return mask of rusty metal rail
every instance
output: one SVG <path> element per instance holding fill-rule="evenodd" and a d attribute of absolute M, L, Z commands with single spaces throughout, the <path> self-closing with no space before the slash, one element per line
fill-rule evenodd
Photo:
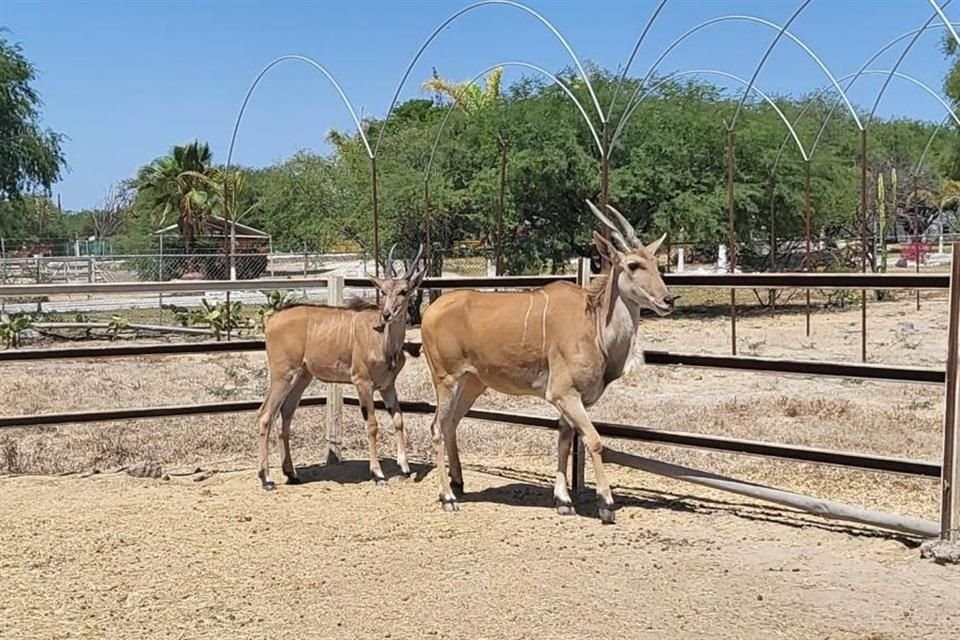
<path fill-rule="evenodd" d="M 829 362 L 788 360 L 768 358 L 690 354 L 680 354 L 661 351 L 643 351 L 644 362 L 649 365 L 672 366 L 684 366 L 753 372 L 786 374 L 791 375 L 850 378 L 884 381 L 905 382 L 928 384 L 943 384 L 945 380 L 945 370 L 935 369 L 862 364 L 853 364 Z"/>
<path fill-rule="evenodd" d="M 777 373 L 790 375 L 853 378 L 882 381 L 907 382 L 926 384 L 944 384 L 945 371 L 935 369 L 809 361 L 800 361 L 766 358 L 673 353 L 661 351 L 643 351 L 645 364 L 661 366 L 673 365 L 767 373 Z M 264 340 L 242 340 L 225 342 L 212 341 L 95 347 L 73 347 L 53 349 L 21 349 L 0 351 L 0 363 L 9 362 L 66 359 L 94 359 L 122 357 L 177 355 L 261 351 L 265 346 Z M 421 343 L 408 341 L 407 346 L 415 348 Z"/>
<path fill-rule="evenodd" d="M 764 273 L 708 274 L 682 273 L 678 274 L 664 274 L 664 280 L 668 285 L 677 287 L 761 289 L 765 288 L 884 289 L 949 289 L 949 273 L 913 273 L 884 274 L 844 273 Z M 0 297 L 38 297 L 62 294 L 167 293 L 279 289 L 325 288 L 328 284 L 328 278 L 279 278 L 229 281 L 215 280 L 152 282 L 48 284 L 0 285 Z M 423 287 L 429 289 L 491 288 L 504 289 L 538 287 L 557 281 L 576 282 L 574 275 L 551 275 L 547 276 L 512 276 L 465 278 L 425 278 Z M 351 288 L 370 288 L 373 284 L 366 278 L 345 278 L 344 285 Z"/>
<path fill-rule="evenodd" d="M 601 436 L 632 441 L 687 447 L 720 452 L 778 458 L 788 460 L 832 465 L 850 468 L 932 478 L 940 478 L 941 467 L 933 462 L 756 441 L 691 433 L 663 430 L 595 420 L 594 424 Z M 0 417 L 0 429 L 92 423 L 152 418 L 209 415 L 255 411 L 259 408 L 261 401 L 233 401 L 216 403 L 143 408 L 126 408 L 97 411 L 72 412 Z M 559 427 L 557 419 L 544 416 L 475 409 L 467 413 L 466 417 L 484 421 L 555 430 Z M 407 414 L 433 415 L 436 406 L 427 402 L 408 402 L 401 402 L 401 410 Z M 301 400 L 301 406 L 323 406 L 326 402 L 325 397 L 309 397 Z M 344 397 L 343 405 L 358 407 L 360 402 L 354 397 Z M 382 402 L 376 402 L 376 408 L 384 410 Z"/>

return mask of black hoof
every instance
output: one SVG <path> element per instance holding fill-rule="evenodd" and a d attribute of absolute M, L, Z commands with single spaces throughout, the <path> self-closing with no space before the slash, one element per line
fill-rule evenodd
<path fill-rule="evenodd" d="M 444 512 L 454 512 L 459 510 L 459 504 L 455 498 L 441 498 L 442 507 Z"/>
<path fill-rule="evenodd" d="M 388 483 L 385 477 L 381 476 L 374 476 L 374 481 L 376 486 L 381 487 L 387 487 Z"/>
<path fill-rule="evenodd" d="M 555 503 L 556 509 L 559 515 L 564 516 L 570 516 L 576 514 L 575 508 L 573 504 L 569 502 L 564 502 L 556 499 Z"/>
<path fill-rule="evenodd" d="M 413 471 L 408 469 L 409 470 L 401 470 L 401 477 L 404 479 L 409 479 L 413 477 L 414 476 L 414 472 Z"/>
<path fill-rule="evenodd" d="M 464 482 L 451 482 L 451 489 L 454 494 L 458 496 L 464 495 Z"/>
<path fill-rule="evenodd" d="M 609 506 L 601 505 L 598 510 L 598 514 L 600 519 L 603 524 L 615 524 L 615 513 L 613 505 Z"/>
<path fill-rule="evenodd" d="M 303 484 L 301 480 L 298 476 L 291 474 L 285 474 L 287 484 L 292 485 L 296 485 Z"/>

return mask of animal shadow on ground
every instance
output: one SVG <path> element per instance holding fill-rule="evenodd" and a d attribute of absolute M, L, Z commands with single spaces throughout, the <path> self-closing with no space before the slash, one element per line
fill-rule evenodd
<path fill-rule="evenodd" d="M 327 481 L 342 484 L 358 484 L 373 482 L 367 459 L 345 460 L 339 463 L 327 464 L 312 464 L 297 468 L 297 474 L 301 484 Z M 404 477 L 399 466 L 394 459 L 381 459 L 381 468 L 385 476 L 389 480 L 395 477 Z M 426 465 L 410 462 L 411 478 L 415 483 L 421 481 L 432 468 Z"/>
<path fill-rule="evenodd" d="M 617 510 L 638 508 L 648 510 L 667 510 L 705 515 L 724 514 L 750 521 L 765 522 L 798 529 L 809 528 L 863 538 L 892 540 L 910 549 L 919 546 L 919 540 L 906 535 L 842 522 L 831 522 L 803 512 L 760 503 L 715 499 L 689 494 L 674 493 L 642 487 L 621 486 L 613 487 Z M 463 503 L 483 502 L 522 507 L 554 508 L 554 500 L 551 479 L 542 475 L 509 468 L 464 465 L 465 469 L 518 481 L 514 483 L 470 492 L 468 484 L 465 494 L 458 499 Z M 598 515 L 597 497 L 594 488 L 587 488 L 574 498 L 577 515 L 596 519 Z"/>

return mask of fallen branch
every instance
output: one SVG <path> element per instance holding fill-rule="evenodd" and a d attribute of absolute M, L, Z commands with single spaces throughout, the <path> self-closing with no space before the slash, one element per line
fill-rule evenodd
<path fill-rule="evenodd" d="M 134 324 L 125 324 L 120 330 L 130 330 L 163 333 L 174 333 L 209 336 L 214 334 L 213 330 L 207 329 L 160 325 Z M 31 325 L 32 328 L 40 330 L 73 329 L 113 329 L 117 327 L 108 322 L 36 322 Z"/>

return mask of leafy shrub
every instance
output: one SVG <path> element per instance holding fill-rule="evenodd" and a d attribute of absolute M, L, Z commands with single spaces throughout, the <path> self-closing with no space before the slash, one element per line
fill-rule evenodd
<path fill-rule="evenodd" d="M 291 291 L 279 290 L 262 290 L 261 292 L 266 298 L 266 303 L 257 310 L 257 316 L 256 325 L 262 331 L 265 327 L 266 322 L 273 313 L 286 307 L 300 303 L 305 300 L 304 296 Z"/>
<path fill-rule="evenodd" d="M 34 321 L 32 316 L 28 314 L 17 314 L 9 316 L 3 316 L 0 320 L 0 338 L 7 348 L 15 348 L 19 347 L 21 333 L 31 328 Z"/>
<path fill-rule="evenodd" d="M 250 327 L 250 323 L 243 315 L 243 307 L 241 302 L 237 301 L 232 302 L 228 305 L 225 301 L 211 304 L 205 297 L 202 301 L 202 307 L 198 309 L 189 309 L 182 307 L 170 306 L 178 323 L 182 326 L 208 328 L 212 330 L 216 340 L 220 340 L 223 333 Z"/>

